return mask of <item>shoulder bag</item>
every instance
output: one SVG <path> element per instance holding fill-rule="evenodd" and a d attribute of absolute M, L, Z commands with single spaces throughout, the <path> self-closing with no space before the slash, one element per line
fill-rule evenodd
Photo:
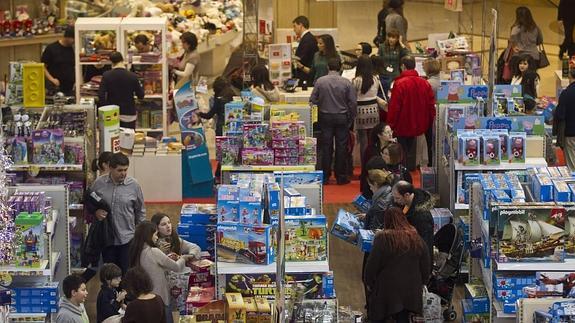
<path fill-rule="evenodd" d="M 550 65 L 550 63 L 548 58 L 543 44 L 540 44 L 538 47 L 539 55 L 539 59 L 538 68 L 544 68 Z"/>

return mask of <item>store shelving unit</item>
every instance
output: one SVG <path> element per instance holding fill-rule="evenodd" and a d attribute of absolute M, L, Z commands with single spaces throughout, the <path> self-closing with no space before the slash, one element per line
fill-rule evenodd
<path fill-rule="evenodd" d="M 52 209 L 50 218 L 45 221 L 45 229 L 41 239 L 45 239 L 46 243 L 46 259 L 42 260 L 40 268 L 28 268 L 12 266 L 0 266 L 0 273 L 7 273 L 12 276 L 13 280 L 11 286 L 17 286 L 21 284 L 32 283 L 61 282 L 66 276 L 70 274 L 70 242 L 68 228 L 69 217 L 68 210 L 68 190 L 66 185 L 22 185 L 15 187 L 9 187 L 8 189 L 11 194 L 17 190 L 31 192 L 45 192 L 46 196 L 52 199 Z M 50 319 L 52 315 L 45 313 L 12 313 L 8 315 L 10 319 L 26 320 L 26 322 L 44 322 Z"/>
<path fill-rule="evenodd" d="M 162 124 L 161 128 L 138 128 L 135 130 L 147 133 L 157 133 L 161 132 L 163 135 L 167 135 L 167 117 L 169 82 L 167 56 L 168 51 L 167 30 L 167 26 L 168 22 L 166 17 L 158 17 L 138 18 L 131 17 L 122 19 L 120 26 L 120 51 L 128 64 L 129 68 L 154 67 L 160 67 L 161 71 L 161 81 L 162 87 L 160 93 L 146 94 L 144 100 L 160 100 L 162 113 Z M 130 35 L 138 32 L 149 32 L 159 34 L 160 44 L 155 44 L 161 56 L 158 62 L 141 62 L 137 53 L 131 53 L 129 40 Z"/>

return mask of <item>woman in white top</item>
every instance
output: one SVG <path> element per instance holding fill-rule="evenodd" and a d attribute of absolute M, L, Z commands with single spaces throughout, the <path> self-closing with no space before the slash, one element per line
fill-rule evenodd
<path fill-rule="evenodd" d="M 174 74 L 178 77 L 178 81 L 175 88 L 179 88 L 188 81 L 193 82 L 193 77 L 200 60 L 200 57 L 197 51 L 198 42 L 197 38 L 195 34 L 191 32 L 184 32 L 180 37 L 181 42 L 183 47 L 185 51 L 184 55 L 180 59 L 180 61 L 176 69 L 174 69 Z"/>
<path fill-rule="evenodd" d="M 252 86 L 251 89 L 254 95 L 262 98 L 268 103 L 279 102 L 280 98 L 280 94 L 278 89 L 271 81 L 269 75 L 269 71 L 265 65 L 260 64 L 253 67 L 251 71 Z"/>
<path fill-rule="evenodd" d="M 154 223 L 147 221 L 143 221 L 137 227 L 130 248 L 130 267 L 136 267 L 140 266 L 150 277 L 153 283 L 153 293 L 160 296 L 166 306 L 166 323 L 173 323 L 173 318 L 170 306 L 170 297 L 167 278 L 166 277 L 166 271 L 182 272 L 188 259 L 195 259 L 195 255 L 183 255 L 172 259 L 156 246 L 158 239 L 157 227 Z"/>
<path fill-rule="evenodd" d="M 372 128 L 379 124 L 379 106 L 377 93 L 379 89 L 379 81 L 378 77 L 374 75 L 372 62 L 369 56 L 365 55 L 361 55 L 358 59 L 356 71 L 356 75 L 352 82 L 356 91 L 358 108 L 355 123 L 355 129 L 360 147 L 360 155 L 363 163 L 363 158 L 368 142 L 369 134 Z"/>

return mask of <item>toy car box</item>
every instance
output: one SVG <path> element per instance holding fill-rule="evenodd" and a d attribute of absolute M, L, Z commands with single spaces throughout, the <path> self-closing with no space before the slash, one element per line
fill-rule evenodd
<path fill-rule="evenodd" d="M 342 209 L 341 208 L 338 212 L 336 220 L 335 220 L 330 232 L 335 236 L 343 240 L 355 245 L 357 244 L 357 236 L 362 225 L 356 216 Z"/>
<path fill-rule="evenodd" d="M 275 230 L 272 230 L 272 226 L 268 225 L 255 226 L 249 225 L 229 223 L 219 223 L 217 228 L 216 237 L 217 257 L 219 261 L 238 263 L 259 264 L 266 265 L 275 261 L 275 251 L 274 246 Z"/>
<path fill-rule="evenodd" d="M 369 230 L 359 229 L 358 240 L 358 245 L 361 251 L 367 253 L 371 252 L 372 247 L 373 245 L 373 241 L 375 237 L 375 232 L 371 230 Z"/>
<path fill-rule="evenodd" d="M 566 212 L 564 208 L 559 206 L 532 205 L 528 206 L 510 205 L 499 205 L 493 213 L 496 222 L 497 256 L 499 262 L 563 262 L 565 257 L 565 247 L 564 228 L 566 217 Z"/>

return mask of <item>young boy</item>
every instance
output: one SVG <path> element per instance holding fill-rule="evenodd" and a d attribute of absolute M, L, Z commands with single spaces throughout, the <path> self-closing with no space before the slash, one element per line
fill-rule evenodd
<path fill-rule="evenodd" d="M 59 306 L 59 310 L 56 317 L 56 323 L 90 323 L 84 307 L 84 303 L 87 297 L 88 293 L 86 286 L 81 276 L 75 275 L 70 275 L 63 280 L 62 289 L 65 297 L 61 298 Z"/>
<path fill-rule="evenodd" d="M 97 323 L 100 323 L 109 317 L 119 314 L 118 311 L 121 307 L 124 307 L 124 300 L 126 295 L 126 291 L 118 291 L 122 278 L 122 272 L 119 266 L 112 263 L 105 263 L 100 270 L 100 280 L 102 284 L 97 299 Z"/>

